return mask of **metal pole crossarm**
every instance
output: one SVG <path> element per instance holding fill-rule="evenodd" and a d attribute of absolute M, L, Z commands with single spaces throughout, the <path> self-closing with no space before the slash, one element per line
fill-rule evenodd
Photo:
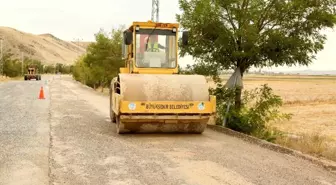
<path fill-rule="evenodd" d="M 151 20 L 154 22 L 159 22 L 159 0 L 152 0 L 152 9 Z"/>

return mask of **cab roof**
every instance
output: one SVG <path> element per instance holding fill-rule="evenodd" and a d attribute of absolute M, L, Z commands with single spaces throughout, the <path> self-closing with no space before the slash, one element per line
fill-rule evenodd
<path fill-rule="evenodd" d="M 136 26 L 143 27 L 152 28 L 156 27 L 158 29 L 162 28 L 163 29 L 168 29 L 166 28 L 170 29 L 174 28 L 178 29 L 179 28 L 179 24 L 177 23 L 169 23 L 157 22 L 153 22 L 149 20 L 150 21 L 144 22 L 140 22 L 136 21 L 132 23 L 132 24 L 129 28 L 129 30 L 133 31 L 133 27 Z"/>

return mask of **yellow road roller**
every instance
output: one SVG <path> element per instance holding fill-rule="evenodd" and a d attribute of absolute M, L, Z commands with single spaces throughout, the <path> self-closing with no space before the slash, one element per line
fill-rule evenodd
<path fill-rule="evenodd" d="M 194 133 L 200 134 L 204 131 L 211 116 L 215 114 L 216 110 L 216 101 L 215 96 L 209 95 L 207 82 L 205 77 L 201 75 L 184 75 L 178 74 L 178 42 L 179 24 L 175 23 L 161 23 L 149 21 L 147 22 L 135 22 L 123 32 L 123 40 L 122 47 L 123 57 L 125 61 L 125 67 L 120 68 L 120 72 L 116 77 L 112 79 L 110 86 L 110 117 L 112 122 L 116 124 L 116 129 L 118 134 L 129 133 Z M 182 44 L 188 44 L 188 31 L 182 32 Z"/>

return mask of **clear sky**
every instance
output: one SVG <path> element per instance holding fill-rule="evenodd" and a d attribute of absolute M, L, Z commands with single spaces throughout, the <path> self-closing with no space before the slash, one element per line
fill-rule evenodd
<path fill-rule="evenodd" d="M 0 11 L 0 26 L 6 26 L 14 28 L 18 30 L 35 34 L 50 33 L 64 40 L 72 41 L 76 39 L 80 39 L 84 41 L 94 41 L 94 35 L 101 28 L 108 31 L 113 27 L 123 24 L 127 26 L 133 21 L 146 21 L 151 19 L 151 0 L 143 0 L 139 1 L 131 0 L 61 0 L 54 1 L 38 0 L 7 0 L 1 2 Z M 293 67 L 289 69 L 286 67 L 278 68 L 277 70 L 287 71 L 292 70 L 310 69 L 315 70 L 336 70 L 335 54 L 336 50 L 336 32 L 328 31 L 328 40 L 323 51 L 318 54 L 318 58 L 316 62 L 307 68 L 301 68 Z M 175 14 L 179 13 L 178 0 L 160 0 L 160 21 L 165 22 L 176 22 Z M 194 63 L 191 57 L 186 57 L 180 60 L 181 66 Z"/>

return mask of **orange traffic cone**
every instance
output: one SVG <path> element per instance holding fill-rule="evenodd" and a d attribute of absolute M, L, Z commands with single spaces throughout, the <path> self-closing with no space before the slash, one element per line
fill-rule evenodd
<path fill-rule="evenodd" d="M 39 99 L 45 99 L 44 94 L 43 87 L 41 87 L 39 95 Z"/>

